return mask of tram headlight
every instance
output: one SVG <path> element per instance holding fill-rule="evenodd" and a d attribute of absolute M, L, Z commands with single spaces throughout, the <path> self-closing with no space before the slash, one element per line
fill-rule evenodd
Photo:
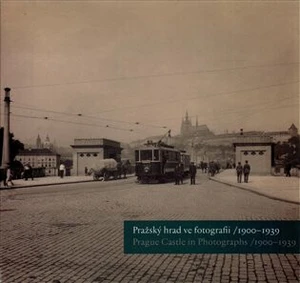
<path fill-rule="evenodd" d="M 144 172 L 146 173 L 150 172 L 150 165 L 149 167 L 148 165 L 144 167 Z"/>

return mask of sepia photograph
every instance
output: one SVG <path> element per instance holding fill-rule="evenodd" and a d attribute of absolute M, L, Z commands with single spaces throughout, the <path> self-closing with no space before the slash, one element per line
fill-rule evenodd
<path fill-rule="evenodd" d="M 0 6 L 0 283 L 155 283 L 188 282 L 293 283 L 300 282 L 300 215 L 299 54 L 299 1 L 152 1 L 2 0 Z"/>

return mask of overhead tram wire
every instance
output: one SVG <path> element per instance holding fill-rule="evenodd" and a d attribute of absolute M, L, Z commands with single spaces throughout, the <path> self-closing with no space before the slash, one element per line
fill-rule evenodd
<path fill-rule="evenodd" d="M 33 116 L 23 115 L 11 113 L 11 116 L 16 117 L 28 118 L 33 119 L 45 120 L 58 122 L 71 124 L 87 126 L 91 126 L 109 129 L 118 130 L 122 131 L 138 133 L 143 133 L 139 130 L 133 129 L 132 128 L 128 129 L 120 128 L 115 126 L 109 125 L 103 125 L 77 122 L 68 121 L 56 119 L 48 116 L 42 116 L 44 117 L 37 116 Z M 168 127 L 164 126 L 165 127 L 158 126 L 154 126 L 153 124 L 153 127 L 162 129 L 166 129 Z M 144 125 L 146 124 L 141 124 Z"/>
<path fill-rule="evenodd" d="M 81 123 L 69 121 L 60 120 L 56 119 L 46 116 L 42 117 L 34 116 L 30 116 L 22 115 L 11 113 L 11 116 L 16 117 L 28 118 L 32 119 L 47 120 L 57 122 L 72 124 L 78 125 L 89 126 L 104 128 L 109 129 L 118 130 L 122 131 L 139 133 L 138 131 L 131 129 L 127 129 L 115 127 L 116 126 L 106 125 L 93 124 L 85 123 Z"/>
<path fill-rule="evenodd" d="M 289 82 L 276 84 L 266 86 L 262 86 L 258 87 L 245 89 L 233 91 L 216 93 L 214 94 L 208 94 L 199 96 L 187 97 L 183 99 L 173 99 L 152 103 L 145 104 L 137 106 L 133 106 L 114 108 L 110 109 L 101 111 L 98 113 L 105 113 L 109 112 L 118 111 L 126 109 L 142 108 L 152 106 L 161 105 L 163 102 L 172 103 L 184 101 L 196 100 L 205 98 L 209 98 L 218 96 L 229 95 L 243 92 L 254 91 L 262 89 L 270 88 L 274 87 L 287 85 L 299 83 L 299 81 L 291 81 L 293 82 Z"/>
<path fill-rule="evenodd" d="M 250 108 L 258 106 L 263 106 L 268 105 L 274 103 L 279 103 L 277 102 L 293 99 L 293 97 L 284 97 L 280 99 L 278 99 L 275 101 L 270 101 L 262 103 L 262 102 L 255 104 L 254 104 L 240 108 L 240 107 L 237 109 L 227 109 L 222 111 L 218 111 L 218 114 L 236 114 L 249 109 Z M 191 115 L 189 115 L 189 118 L 195 118 L 201 116 L 201 113 L 197 114 Z M 178 119 L 178 115 L 177 117 L 171 117 L 164 120 L 173 120 Z M 148 122 L 153 122 L 160 121 L 159 119 L 157 120 L 152 120 Z M 257 109 L 253 110 L 256 111 Z"/>
<path fill-rule="evenodd" d="M 72 113 L 63 112 L 48 110 L 35 108 L 31 107 L 27 107 L 15 106 L 14 105 L 11 107 L 15 108 L 33 110 L 31 111 L 46 112 L 58 114 L 61 114 L 65 116 L 80 117 L 87 118 L 95 120 L 106 121 L 110 122 L 126 124 L 133 125 L 138 125 L 164 129 L 168 128 L 165 126 L 152 125 L 139 122 L 132 122 L 117 120 L 104 118 L 87 115 L 79 113 L 78 114 Z"/>
<path fill-rule="evenodd" d="M 144 75 L 131 76 L 125 77 L 107 78 L 95 80 L 85 81 L 74 82 L 58 83 L 40 85 L 18 86 L 12 86 L 13 89 L 38 88 L 47 87 L 63 86 L 81 84 L 98 83 L 114 81 L 122 81 L 139 79 L 152 78 L 166 77 L 175 76 L 181 76 L 194 74 L 207 73 L 213 73 L 230 71 L 247 69 L 258 68 L 263 68 L 280 66 L 299 65 L 299 62 L 291 62 L 289 63 L 266 64 L 264 65 L 254 65 L 237 67 L 220 69 L 197 70 L 197 71 L 176 72 L 156 74 Z"/>
<path fill-rule="evenodd" d="M 204 96 L 191 97 L 182 99 L 166 101 L 164 102 L 169 102 L 171 103 L 185 101 L 193 100 L 198 99 L 202 99 L 206 97 L 213 97 L 221 95 L 227 95 L 234 94 L 242 92 L 259 90 L 260 89 L 271 88 L 273 87 L 299 83 L 299 81 L 293 81 L 295 82 L 290 82 L 275 84 L 273 85 L 263 86 L 252 88 L 228 92 L 224 92 L 212 94 L 208 94 Z M 123 123 L 135 125 L 141 125 L 160 128 L 168 128 L 165 126 L 156 126 L 142 123 L 138 122 L 129 122 L 104 118 L 81 114 L 81 113 L 76 114 L 74 113 L 62 112 L 50 110 L 40 109 L 31 107 L 27 107 L 27 109 L 35 111 L 39 111 L 52 113 L 61 114 L 68 116 L 75 116 L 91 118 L 99 120 L 105 120 L 117 123 Z M 136 106 L 132 106 L 107 110 L 102 111 L 98 112 L 99 114 L 118 110 L 137 108 L 144 107 L 154 106 L 159 104 L 160 106 L 163 102 L 161 101 L 157 103 L 147 104 Z M 12 105 L 12 107 L 26 109 L 26 107 L 23 107 Z"/>
<path fill-rule="evenodd" d="M 269 109 L 273 109 L 273 106 L 277 106 L 273 104 L 275 104 L 279 102 L 292 99 L 292 97 L 284 97 L 284 98 L 276 100 L 277 101 L 270 101 L 268 102 L 251 105 L 251 108 L 259 106 L 264 108 L 260 108 L 252 110 L 250 111 L 254 112 L 257 112 L 265 109 L 268 111 Z M 247 110 L 249 110 L 249 106 L 241 108 L 237 109 L 232 110 L 234 111 L 228 110 L 218 111 L 218 114 L 234 115 L 238 115 L 244 111 Z M 201 113 L 197 113 L 199 114 L 189 115 L 189 118 L 192 118 L 201 117 Z M 171 121 L 178 120 L 178 116 L 176 117 L 171 117 L 163 120 L 165 120 Z M 210 118 L 209 121 L 220 121 L 220 118 L 218 117 L 213 117 L 215 118 Z M 160 121 L 159 119 L 157 120 L 152 120 L 148 122 L 153 122 Z M 268 105 L 272 107 L 272 108 L 265 108 L 265 106 L 269 106 Z M 278 106 L 275 108 L 279 108 L 284 107 L 286 106 Z M 296 105 L 294 104 L 290 104 L 290 107 Z"/>
<path fill-rule="evenodd" d="M 260 86 L 252 88 L 243 89 L 232 91 L 227 92 L 223 92 L 208 94 L 199 96 L 187 97 L 175 100 L 170 100 L 162 101 L 155 103 L 151 103 L 135 106 L 123 107 L 105 110 L 103 110 L 96 113 L 100 113 L 99 114 L 113 111 L 127 109 L 144 107 L 158 105 L 156 104 L 160 104 L 163 102 L 176 102 L 193 100 L 202 99 L 208 97 L 213 97 L 225 95 L 229 95 L 242 92 L 253 91 L 261 89 L 270 88 L 274 87 L 287 85 L 299 83 L 300 81 L 292 81 L 290 82 L 286 82 L 270 85 Z M 28 109 L 33 110 L 49 112 L 68 115 L 78 116 L 78 114 L 76 113 L 72 113 L 64 112 L 34 108 L 28 107 Z M 87 117 L 93 117 L 95 116 L 84 115 Z M 13 102 L 17 104 L 19 103 L 17 102 Z M 18 108 L 21 108 L 19 105 Z M 99 117 L 99 119 L 103 119 L 101 118 Z M 24 106 L 23 108 L 26 109 Z M 17 106 L 12 106 L 15 107 Z"/>

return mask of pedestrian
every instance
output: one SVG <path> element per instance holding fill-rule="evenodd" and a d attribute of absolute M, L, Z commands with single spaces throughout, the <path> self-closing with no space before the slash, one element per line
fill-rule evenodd
<path fill-rule="evenodd" d="M 195 178 L 197 170 L 196 165 L 195 167 L 194 162 L 191 162 L 189 169 L 190 173 L 190 185 L 195 185 Z"/>
<path fill-rule="evenodd" d="M 251 168 L 248 162 L 248 160 L 246 160 L 244 166 L 243 165 L 244 180 L 245 183 L 248 183 L 249 177 L 250 172 Z"/>
<path fill-rule="evenodd" d="M 291 164 L 292 163 L 286 163 L 285 167 L 285 171 L 286 177 L 291 177 L 291 172 L 290 172 L 292 167 Z"/>
<path fill-rule="evenodd" d="M 59 174 L 60 178 L 63 178 L 64 176 L 65 170 L 65 166 L 62 162 L 59 167 Z"/>
<path fill-rule="evenodd" d="M 180 163 L 179 167 L 179 171 L 180 183 L 183 184 L 184 174 L 184 167 L 183 163 Z"/>
<path fill-rule="evenodd" d="M 178 164 L 177 163 L 174 169 L 175 184 L 175 185 L 179 185 L 180 177 L 180 169 Z"/>
<path fill-rule="evenodd" d="M 243 182 L 242 181 L 243 165 L 242 167 L 241 162 L 238 162 L 238 165 L 236 166 L 237 178 L 237 182 L 239 183 Z"/>
<path fill-rule="evenodd" d="M 122 175 L 122 164 L 119 160 L 119 162 L 117 162 L 117 178 L 120 179 L 121 179 Z"/>
<path fill-rule="evenodd" d="M 129 160 L 127 160 L 122 163 L 122 168 L 123 178 L 125 179 L 127 178 L 127 174 L 128 168 L 130 163 Z"/>
<path fill-rule="evenodd" d="M 7 177 L 6 179 L 6 171 L 5 169 L 1 169 L 0 167 L 0 186 L 1 188 L 1 184 L 3 181 L 3 186 L 5 187 L 7 186 L 6 181 Z"/>
<path fill-rule="evenodd" d="M 13 176 L 13 172 L 10 165 L 9 167 L 8 165 L 6 172 L 6 186 L 8 186 L 10 182 L 11 186 L 14 186 L 14 183 L 12 182 Z"/>
<path fill-rule="evenodd" d="M 214 176 L 216 172 L 216 165 L 214 161 L 211 161 L 209 164 L 209 171 L 211 175 L 211 177 L 215 177 Z"/>
<path fill-rule="evenodd" d="M 31 180 L 35 179 L 33 177 L 33 170 L 30 164 L 28 163 L 27 162 L 24 166 L 24 173 L 23 175 L 26 182 L 28 179 L 29 178 L 33 179 Z"/>
<path fill-rule="evenodd" d="M 85 167 L 85 176 L 89 175 L 88 174 L 88 169 L 89 168 Z"/>

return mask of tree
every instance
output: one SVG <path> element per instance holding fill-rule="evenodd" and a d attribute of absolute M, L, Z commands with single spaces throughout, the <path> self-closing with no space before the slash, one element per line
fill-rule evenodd
<path fill-rule="evenodd" d="M 20 150 L 24 150 L 24 144 L 18 140 L 14 139 L 14 137 L 13 133 L 10 133 L 9 140 L 10 138 L 9 144 L 10 142 L 10 162 L 13 162 L 16 156 L 19 154 Z"/>
<path fill-rule="evenodd" d="M 292 166 L 295 166 L 300 165 L 300 137 L 299 135 L 291 137 L 288 141 L 289 147 L 289 151 L 286 157 L 285 163 L 291 163 Z"/>

